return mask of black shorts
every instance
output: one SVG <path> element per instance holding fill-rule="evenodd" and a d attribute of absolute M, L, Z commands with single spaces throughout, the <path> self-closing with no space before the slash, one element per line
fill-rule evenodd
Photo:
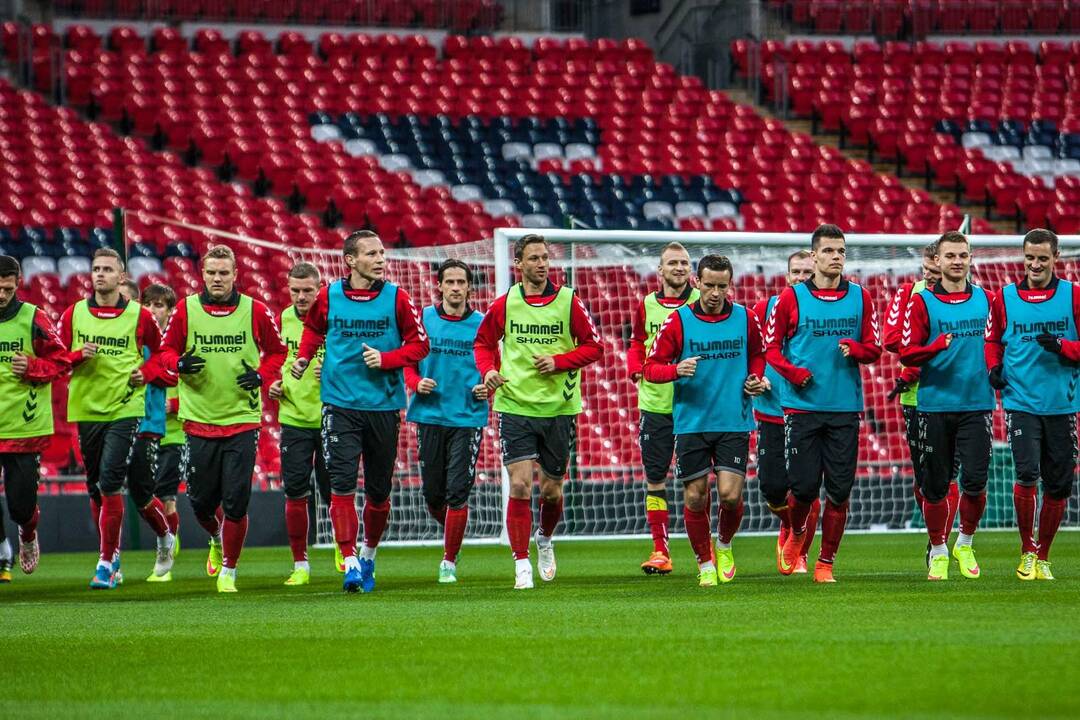
<path fill-rule="evenodd" d="M 643 410 L 640 412 L 639 431 L 639 442 L 642 460 L 647 483 L 652 484 L 662 484 L 666 482 L 670 471 L 675 442 L 673 427 L 673 415 L 667 414 L 655 413 Z"/>
<path fill-rule="evenodd" d="M 482 440 L 483 428 L 448 427 L 422 423 L 416 423 L 418 450 L 425 501 L 432 507 L 448 506 L 456 509 L 466 505 L 475 481 L 475 468 Z"/>
<path fill-rule="evenodd" d="M 524 460 L 535 460 L 548 478 L 564 478 L 576 441 L 576 415 L 533 418 L 500 411 L 497 416 L 503 463 L 507 465 Z"/>
<path fill-rule="evenodd" d="M 709 432 L 707 433 L 688 433 L 675 436 L 675 479 L 683 483 L 691 481 L 714 472 L 726 471 L 745 476 L 749 443 L 749 432 Z"/>
<path fill-rule="evenodd" d="M 985 492 L 992 449 L 992 411 L 977 411 L 946 413 L 932 413 L 919 411 L 918 416 L 918 441 L 921 482 L 920 489 L 927 501 L 933 503 L 939 502 L 945 498 L 958 461 L 962 469 L 960 483 L 964 493 L 975 495 Z"/>
<path fill-rule="evenodd" d="M 255 428 L 227 437 L 207 438 L 188 435 L 181 461 L 181 475 L 187 487 L 187 492 L 194 511 L 200 517 L 213 516 L 220 505 L 226 517 L 238 520 L 246 515 L 251 495 L 252 478 L 255 464 L 259 430 Z"/>
<path fill-rule="evenodd" d="M 9 514 L 13 522 L 20 526 L 30 521 L 37 506 L 38 487 L 40 479 L 40 455 L 36 453 L 0 453 L 0 469 L 3 479 Z M 0 517 L 0 525 L 4 519 Z"/>
<path fill-rule="evenodd" d="M 324 459 L 329 474 L 332 493 L 339 495 L 355 494 L 358 484 L 358 473 L 362 457 L 365 496 L 376 503 L 382 503 L 389 499 L 392 488 L 392 479 L 396 463 L 400 422 L 400 410 L 376 411 L 355 410 L 324 404 L 322 414 L 322 436 Z"/>
<path fill-rule="evenodd" d="M 127 418 L 119 420 L 106 422 L 78 422 L 78 437 L 86 471 L 88 494 L 100 504 L 102 494 L 112 495 L 121 493 L 126 479 L 140 420 L 136 418 Z"/>
<path fill-rule="evenodd" d="M 846 502 L 850 496 L 854 483 L 858 456 L 859 414 L 855 412 L 809 412 L 805 413 L 786 413 L 785 418 L 785 450 L 786 466 L 792 494 L 799 502 L 808 503 L 818 499 L 823 484 L 828 498 L 838 504 Z"/>
<path fill-rule="evenodd" d="M 154 495 L 163 501 L 175 500 L 178 493 L 180 478 L 180 466 L 183 444 L 171 444 L 169 445 L 161 445 L 158 450 L 158 459 Z"/>
<path fill-rule="evenodd" d="M 1077 423 L 1075 414 L 1043 416 L 1017 411 L 1006 411 L 1009 443 L 1014 459 L 1017 483 L 1022 485 L 1036 486 L 1041 477 L 1044 493 L 1059 500 L 1071 496 L 1077 459 Z"/>
<path fill-rule="evenodd" d="M 785 437 L 784 424 L 759 421 L 757 441 L 757 474 L 761 492 L 770 506 L 777 507 L 785 505 L 790 487 L 786 466 L 784 449 Z"/>
<path fill-rule="evenodd" d="M 292 499 L 302 499 L 311 495 L 313 472 L 316 486 L 324 503 L 329 506 L 330 483 L 321 441 L 321 430 L 317 428 L 300 428 L 282 424 L 280 440 L 281 473 L 285 497 Z"/>
<path fill-rule="evenodd" d="M 157 467 L 159 460 L 159 446 L 160 438 L 149 436 L 141 436 L 136 438 L 133 447 L 131 461 L 128 467 L 128 485 L 129 495 L 137 508 L 144 508 L 153 500 L 156 483 Z"/>

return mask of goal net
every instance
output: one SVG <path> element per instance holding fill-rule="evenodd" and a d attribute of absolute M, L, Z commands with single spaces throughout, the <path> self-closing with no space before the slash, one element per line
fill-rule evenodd
<path fill-rule="evenodd" d="M 750 307 L 784 288 L 787 256 L 809 246 L 806 233 L 713 233 L 542 229 L 551 246 L 553 280 L 572 286 L 588 307 L 601 334 L 604 358 L 583 372 L 583 410 L 566 483 L 565 517 L 557 533 L 565 537 L 646 537 L 645 482 L 637 441 L 637 392 L 625 369 L 633 313 L 644 295 L 658 288 L 657 268 L 660 249 L 671 240 L 686 244 L 693 260 L 711 252 L 729 256 L 735 266 L 734 299 Z M 859 446 L 858 476 L 851 499 L 848 527 L 854 530 L 899 530 L 921 526 L 921 517 L 912 498 L 912 471 L 899 403 L 886 397 L 899 371 L 896 356 L 886 353 L 879 363 L 863 367 L 865 410 Z M 199 252 L 209 244 L 225 243 L 235 250 L 240 266 L 239 287 L 279 311 L 289 303 L 285 275 L 292 263 L 303 259 L 319 267 L 326 282 L 345 274 L 340 247 L 343 231 L 323 231 L 324 236 L 302 244 L 263 241 L 235 233 L 179 224 Z M 483 311 L 517 279 L 512 268 L 512 245 L 527 229 L 497 229 L 494 239 L 450 246 L 388 249 L 388 278 L 405 288 L 419 307 L 437 301 L 435 268 L 448 257 L 463 259 L 476 275 L 472 305 Z M 928 235 L 848 235 L 847 276 L 869 289 L 881 320 L 896 289 L 919 274 L 922 248 L 937 237 Z M 421 490 L 415 428 L 403 422 L 392 499 L 393 512 L 386 538 L 389 542 L 440 543 L 441 529 L 427 513 Z M 467 533 L 469 542 L 497 542 L 502 536 L 507 486 L 499 459 L 495 422 L 485 429 Z M 974 251 L 973 280 L 992 292 L 1023 276 L 1021 236 L 971 236 Z M 994 444 L 984 528 L 1014 526 L 1011 492 L 1014 474 L 1001 411 L 994 417 Z M 742 532 L 774 532 L 777 524 L 760 494 L 752 442 Z M 272 404 L 267 404 L 265 422 L 269 429 L 260 448 L 258 482 L 269 490 L 281 486 L 275 445 L 279 434 Z M 1063 237 L 1060 276 L 1080 281 L 1080 237 Z M 672 533 L 682 533 L 681 488 L 672 483 Z M 333 542 L 326 508 L 319 502 L 317 542 Z M 190 279 L 174 278 L 166 266 L 163 279 L 184 294 L 192 289 Z M 1080 523 L 1077 501 L 1072 499 L 1066 519 L 1068 526 Z"/>

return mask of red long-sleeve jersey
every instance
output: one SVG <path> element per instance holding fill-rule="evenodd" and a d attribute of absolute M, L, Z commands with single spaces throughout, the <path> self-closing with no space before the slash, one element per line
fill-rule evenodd
<path fill-rule="evenodd" d="M 600 359 L 603 351 L 596 328 L 586 308 L 576 293 L 572 300 L 570 319 L 570 333 L 577 345 L 574 350 L 554 356 L 556 372 L 565 372 L 582 368 Z M 505 332 L 506 310 L 506 294 L 496 299 L 483 318 L 474 343 L 474 354 L 481 379 L 491 370 L 498 370 L 500 366 L 499 344 Z M 533 306 L 543 306 L 553 301 L 558 293 L 559 287 L 549 281 L 541 295 L 524 295 L 525 302 Z"/>
<path fill-rule="evenodd" d="M 264 390 L 279 379 L 282 366 L 287 354 L 287 347 L 281 339 L 275 316 L 265 304 L 252 298 L 252 315 L 253 339 L 260 352 L 261 360 L 257 370 L 262 377 Z M 160 359 L 163 373 L 175 382 L 177 378 L 177 360 L 186 351 L 187 329 L 186 299 L 179 302 L 166 327 Z M 184 421 L 185 433 L 198 437 L 211 438 L 227 437 L 259 427 L 261 423 L 242 423 L 227 425 L 218 425 Z M 207 314 L 216 317 L 226 316 L 235 311 L 239 302 L 240 294 L 235 289 L 228 298 L 215 302 L 204 290 L 199 296 L 200 303 Z"/>
<path fill-rule="evenodd" d="M 915 294 L 908 304 L 899 354 L 902 363 L 909 366 L 919 366 L 928 362 L 947 347 L 945 334 L 931 339 L 929 317 L 925 302 L 920 294 Z M 973 291 L 971 284 L 967 283 L 962 291 L 954 293 L 947 292 L 940 283 L 933 290 L 935 297 L 943 302 L 952 304 L 961 303 L 969 299 Z M 988 293 L 991 306 L 994 299 L 992 295 Z"/>
<path fill-rule="evenodd" d="M 782 291 L 767 321 L 765 330 L 766 360 L 785 379 L 797 386 L 801 386 L 813 373 L 812 369 L 794 366 L 783 353 L 782 347 L 785 340 L 793 336 L 798 326 L 798 305 L 794 288 L 788 287 Z M 839 344 L 847 345 L 850 351 L 850 357 L 860 364 L 868 364 L 878 361 L 882 352 L 879 328 L 876 313 L 869 292 L 862 287 L 863 309 L 859 338 L 846 338 L 839 340 Z M 836 289 L 818 288 L 810 278 L 804 284 L 816 299 L 835 301 L 844 298 L 849 290 L 850 282 L 842 279 Z"/>
<path fill-rule="evenodd" d="M 136 331 L 136 345 L 141 351 L 144 347 L 150 350 L 151 357 L 144 362 L 141 368 L 146 383 L 161 382 L 161 369 L 158 359 L 153 355 L 159 352 L 162 337 L 160 329 L 150 311 L 145 307 L 141 306 Z M 70 350 L 73 342 L 72 329 L 72 318 L 75 305 L 71 305 L 65 310 L 60 319 L 59 326 L 59 337 L 67 352 L 67 361 L 72 368 L 78 367 L 85 360 L 81 350 Z M 121 298 L 116 306 L 100 306 L 92 295 L 88 300 L 88 310 L 96 318 L 110 319 L 115 318 L 122 314 L 128 305 L 128 301 Z"/>
<path fill-rule="evenodd" d="M 684 339 L 682 322 L 679 313 L 672 313 L 661 327 L 653 344 L 644 366 L 644 376 L 647 381 L 654 383 L 674 382 L 678 377 L 677 367 L 683 348 Z M 754 310 L 747 309 L 747 334 L 748 374 L 762 377 L 765 369 L 765 345 L 760 323 Z M 691 310 L 696 317 L 706 322 L 720 322 L 725 320 L 731 315 L 732 305 L 727 301 L 720 314 L 712 315 L 703 312 L 699 300 L 691 304 Z"/>
<path fill-rule="evenodd" d="M 404 289 L 399 287 L 396 298 L 395 317 L 402 340 L 402 347 L 381 353 L 381 367 L 385 370 L 396 370 L 418 362 L 426 356 L 429 350 L 429 341 L 419 313 L 411 299 Z M 310 360 L 324 343 L 328 324 L 328 296 L 329 286 L 324 286 L 319 291 L 304 319 L 304 326 L 297 358 Z M 343 292 L 348 299 L 358 302 L 370 301 L 379 295 L 384 285 L 384 281 L 378 280 L 368 289 L 353 289 L 347 277 L 343 281 Z"/>
<path fill-rule="evenodd" d="M 28 368 L 23 378 L 24 382 L 35 384 L 51 383 L 66 374 L 70 368 L 67 349 L 62 342 L 56 329 L 42 309 L 38 308 L 35 312 L 32 327 L 32 346 L 34 357 L 28 358 Z M 30 438 L 0 439 L 0 453 L 41 453 L 47 448 L 51 439 L 51 435 Z M 7 306 L 0 311 L 0 323 L 9 320 L 18 313 L 22 305 L 21 301 L 13 299 Z"/>
<path fill-rule="evenodd" d="M 905 316 L 907 307 L 913 292 L 914 283 L 908 282 L 901 285 L 894 296 L 883 323 L 882 334 L 884 350 L 894 353 L 899 353 Z"/>
<path fill-rule="evenodd" d="M 632 319 L 632 328 L 627 357 L 627 374 L 635 383 L 642 374 L 646 356 L 645 344 L 648 336 L 645 303 L 646 296 L 639 303 L 636 311 Z M 682 294 L 677 297 L 668 297 L 663 295 L 662 290 L 651 294 L 662 307 L 677 308 L 684 304 L 690 296 L 693 289 L 688 283 Z"/>

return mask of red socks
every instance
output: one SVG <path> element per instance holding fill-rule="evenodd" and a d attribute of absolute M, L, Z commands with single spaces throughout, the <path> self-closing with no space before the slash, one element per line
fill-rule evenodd
<path fill-rule="evenodd" d="M 165 518 L 170 532 L 175 535 L 178 531 L 179 523 L 179 515 L 176 511 L 171 513 L 166 513 Z"/>
<path fill-rule="evenodd" d="M 444 560 L 451 562 L 456 562 L 456 558 L 462 544 L 463 539 L 467 524 L 469 511 L 467 505 L 460 508 L 447 508 L 445 515 L 444 552 Z"/>
<path fill-rule="evenodd" d="M 816 534 L 818 522 L 821 514 L 821 503 L 820 499 L 815 499 L 811 505 L 810 511 L 807 517 L 805 535 L 802 548 L 802 557 L 806 557 Z"/>
<path fill-rule="evenodd" d="M 806 530 L 808 518 L 814 503 L 804 503 L 793 498 L 791 499 L 790 515 L 791 527 L 796 534 L 802 534 Z"/>
<path fill-rule="evenodd" d="M 712 542 L 709 516 L 707 511 L 694 511 L 684 505 L 684 522 L 689 541 L 697 559 L 698 563 L 711 562 L 712 558 Z"/>
<path fill-rule="evenodd" d="M 235 569 L 239 557 L 242 550 L 248 527 L 248 518 L 246 515 L 237 521 L 230 518 L 225 518 L 222 531 L 223 566 L 226 568 Z"/>
<path fill-rule="evenodd" d="M 833 562 L 845 529 L 849 505 L 847 501 L 838 505 L 829 500 L 826 501 L 821 521 L 822 527 L 822 536 L 819 560 L 828 563 Z"/>
<path fill-rule="evenodd" d="M 353 495 L 341 495 L 331 494 L 330 513 L 335 541 L 338 545 L 343 556 L 347 558 L 356 555 L 356 541 L 359 529 L 359 520 L 357 514 Z"/>
<path fill-rule="evenodd" d="M 307 540 L 309 524 L 308 507 L 307 497 L 298 499 L 286 498 L 285 503 L 285 522 L 287 535 L 294 562 L 300 562 L 307 561 Z"/>
<path fill-rule="evenodd" d="M 744 512 L 744 503 L 741 499 L 735 508 L 730 508 L 722 502 L 719 509 L 718 528 L 718 538 L 721 543 L 730 544 L 734 536 L 740 527 Z"/>
<path fill-rule="evenodd" d="M 923 499 L 922 510 L 930 542 L 935 545 L 946 544 L 949 533 L 947 522 L 949 514 L 949 504 L 947 500 L 943 500 L 936 503 L 931 503 Z"/>
<path fill-rule="evenodd" d="M 541 497 L 539 504 L 539 515 L 540 533 L 546 537 L 551 538 L 555 529 L 562 517 L 563 511 L 563 498 L 561 495 L 555 502 L 549 501 Z"/>
<path fill-rule="evenodd" d="M 959 508 L 960 492 L 958 483 L 952 482 L 950 484 L 946 499 L 948 503 L 949 510 L 946 528 L 946 539 L 951 534 Z"/>
<path fill-rule="evenodd" d="M 390 513 L 390 502 L 388 498 L 379 504 L 367 498 L 364 505 L 363 512 L 364 545 L 372 549 L 377 547 L 385 531 Z"/>
<path fill-rule="evenodd" d="M 214 516 L 208 516 L 196 513 L 196 519 L 203 528 L 207 531 L 210 536 L 215 538 L 220 536 L 221 532 L 221 519 L 217 513 L 221 513 L 220 508 Z"/>
<path fill-rule="evenodd" d="M 1013 491 L 1013 498 L 1016 517 L 1022 548 L 1021 553 L 1037 552 L 1038 546 L 1035 541 L 1034 531 L 1038 500 L 1037 495 L 1037 487 L 1014 484 Z"/>
<path fill-rule="evenodd" d="M 529 559 L 529 540 L 532 529 L 532 516 L 530 499 L 509 498 L 507 509 L 507 531 L 512 551 L 515 559 Z"/>
<path fill-rule="evenodd" d="M 430 504 L 426 504 L 427 509 L 429 514 L 441 527 L 445 526 L 447 509 L 445 505 L 434 506 Z"/>
<path fill-rule="evenodd" d="M 646 513 L 647 521 L 654 544 L 654 552 L 659 552 L 670 558 L 670 551 L 668 537 L 670 518 L 670 513 L 668 508 L 667 489 L 656 491 L 647 491 L 646 500 Z"/>
<path fill-rule="evenodd" d="M 38 525 L 40 516 L 40 509 L 36 505 L 34 511 L 29 520 L 25 523 L 19 526 L 19 533 L 20 537 L 23 542 L 30 542 L 36 537 L 36 529 Z"/>
<path fill-rule="evenodd" d="M 168 525 L 164 511 L 164 506 L 160 499 L 154 497 L 148 505 L 140 510 L 140 514 L 157 537 L 164 537 L 168 531 Z"/>
<path fill-rule="evenodd" d="M 1048 560 L 1050 548 L 1067 507 L 1067 498 L 1055 499 L 1044 494 L 1042 507 L 1039 517 L 1038 546 L 1038 559 L 1043 560 Z"/>
<path fill-rule="evenodd" d="M 976 531 L 980 520 L 984 511 L 987 499 L 986 493 L 982 493 L 978 495 L 970 495 L 965 493 L 961 495 L 959 506 L 959 513 L 961 520 L 961 532 L 968 535 L 973 535 Z"/>
<path fill-rule="evenodd" d="M 119 545 L 124 511 L 124 497 L 120 495 L 106 495 L 102 497 L 101 510 L 99 517 L 100 555 L 100 560 L 104 562 L 112 562 L 113 557 Z"/>

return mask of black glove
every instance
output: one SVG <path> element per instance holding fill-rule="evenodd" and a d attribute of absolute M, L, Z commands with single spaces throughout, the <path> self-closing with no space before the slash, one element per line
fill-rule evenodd
<path fill-rule="evenodd" d="M 1056 335 L 1049 333 L 1043 333 L 1035 337 L 1035 339 L 1042 347 L 1046 351 L 1056 354 L 1060 354 L 1062 351 L 1061 339 Z"/>
<path fill-rule="evenodd" d="M 260 387 L 263 383 L 263 379 L 259 372 L 248 365 L 246 361 L 242 361 L 245 372 L 237 376 L 236 380 L 238 385 L 245 391 L 251 391 Z"/>
<path fill-rule="evenodd" d="M 911 384 L 898 376 L 894 382 L 894 386 L 888 394 L 887 399 L 891 401 L 892 400 L 899 395 L 904 393 L 911 389 Z"/>
<path fill-rule="evenodd" d="M 989 381 L 992 387 L 996 390 L 1003 390 L 1008 384 L 1002 375 L 1003 367 L 1000 365 L 993 367 L 989 372 Z"/>
<path fill-rule="evenodd" d="M 179 358 L 177 364 L 177 371 L 181 374 L 195 374 L 201 372 L 205 365 L 205 359 L 201 357 L 193 355 L 190 350 Z"/>

